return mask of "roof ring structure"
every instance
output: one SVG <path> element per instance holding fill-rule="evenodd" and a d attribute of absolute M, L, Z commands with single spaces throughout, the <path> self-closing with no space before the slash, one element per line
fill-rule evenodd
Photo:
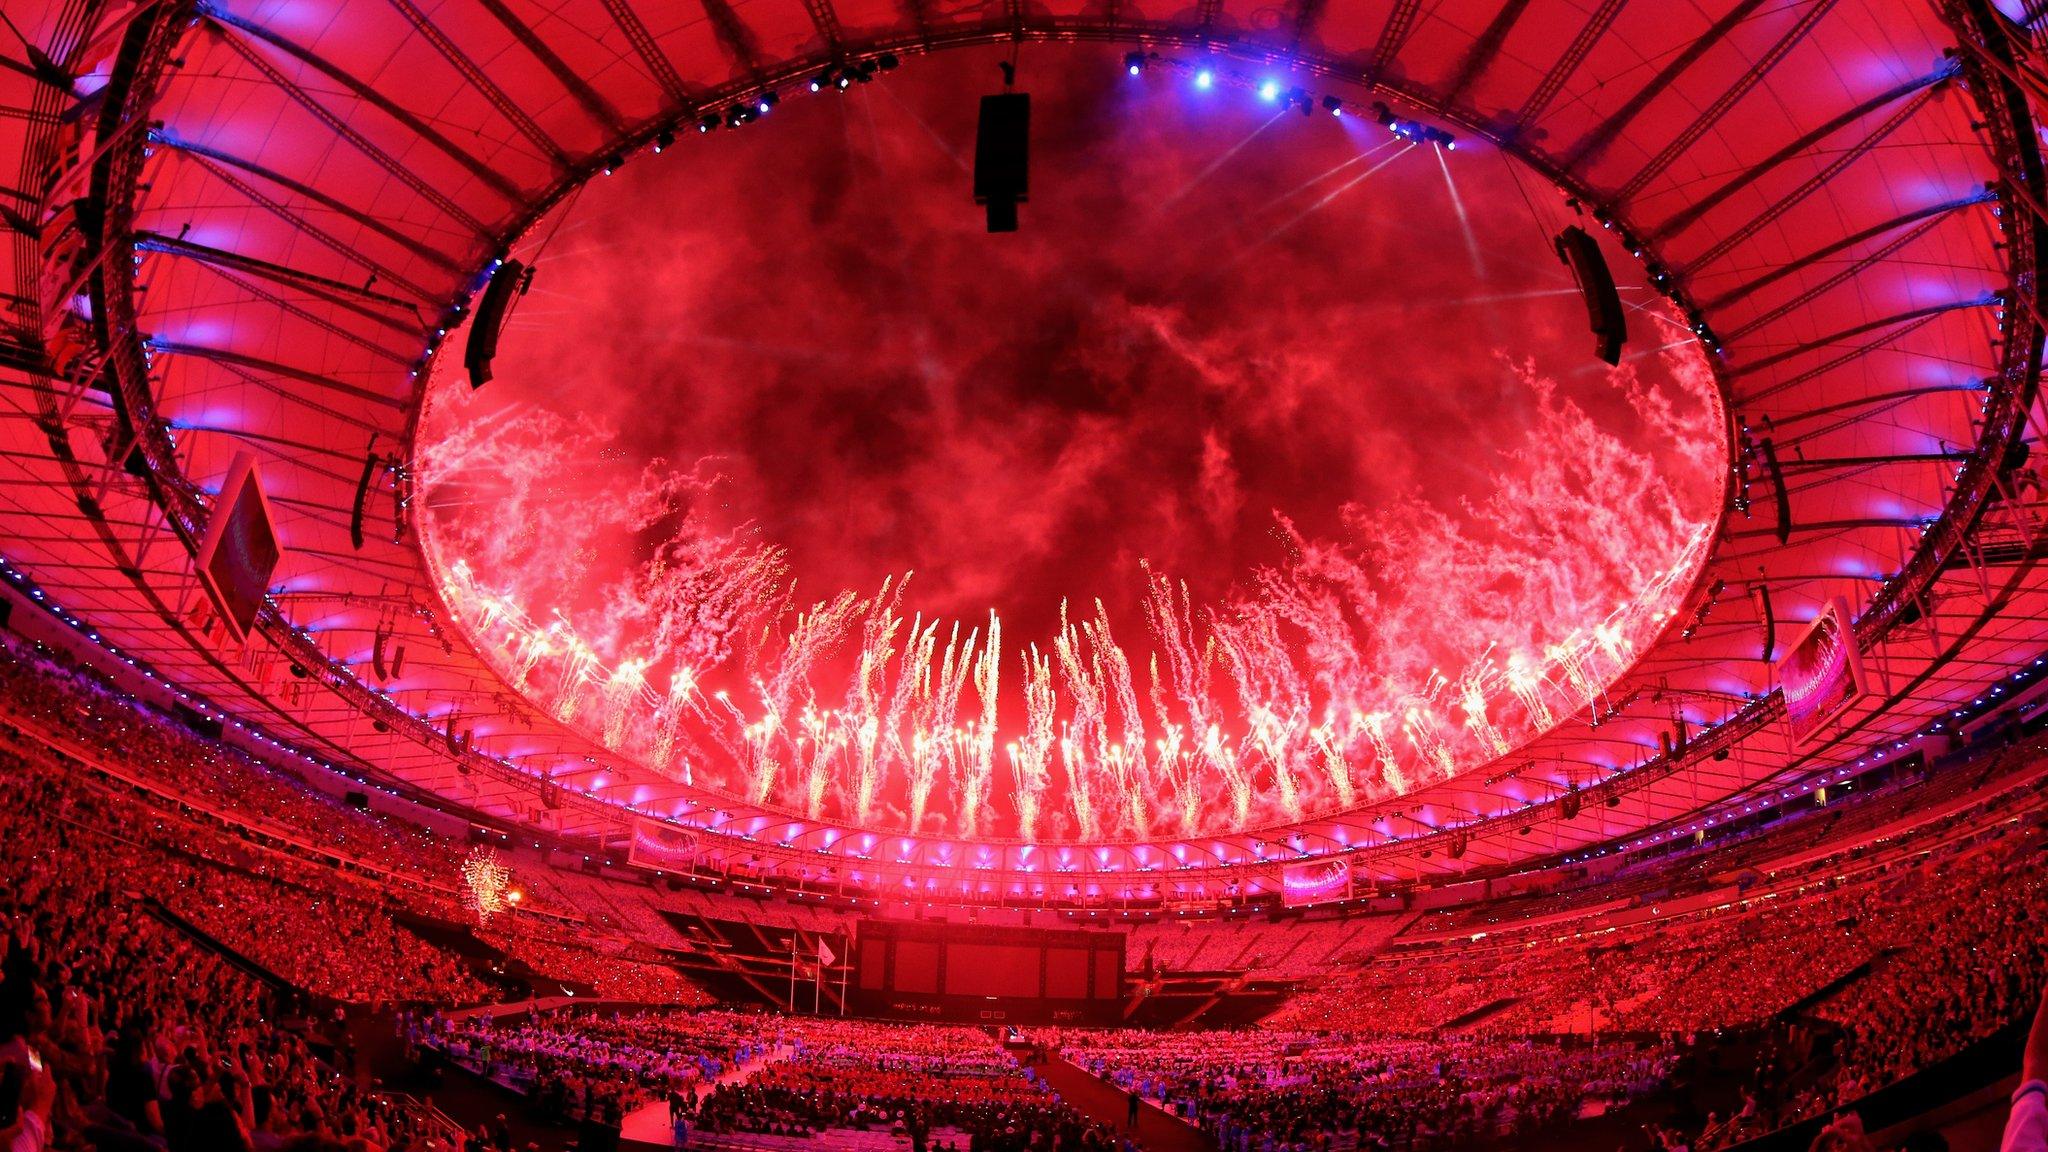
<path fill-rule="evenodd" d="M 306 755 L 553 834 L 618 843 L 656 802 L 698 833 L 711 867 L 982 898 L 1093 893 L 1138 898 L 1275 887 L 1284 860 L 1343 851 L 1372 879 L 1395 883 L 1498 870 L 1640 842 L 1938 731 L 2000 672 L 2031 661 L 2045 641 L 2024 439 L 2043 349 L 2035 292 L 2042 208 L 2035 35 L 1983 1 L 1722 3 L 1686 15 L 1619 2 L 1422 6 L 1418 0 L 1309 1 L 1274 11 L 1211 3 L 1166 19 L 1123 9 L 946 10 L 814 0 L 737 8 L 711 0 L 685 24 L 657 28 L 625 1 L 545 12 L 516 5 L 101 5 L 80 0 L 50 14 L 53 60 L 79 79 L 66 91 L 9 76 L 40 115 L 15 123 L 42 240 L 14 251 L 16 282 L 42 347 L 13 366 L 31 402 L 8 417 L 7 557 L 130 657 Z M 824 70 L 958 46 L 1103 41 L 1287 68 L 1307 87 L 1354 90 L 1514 153 L 1641 251 L 1697 332 L 1718 348 L 1737 458 L 1722 528 L 1695 588 L 1663 638 L 1609 695 L 1503 765 L 1357 811 L 1238 834 L 1036 853 L 1031 846 L 905 835 L 870 844 L 864 832 L 637 776 L 588 739 L 507 703 L 500 679 L 449 624 L 409 532 L 409 454 L 426 366 L 509 241 L 608 164 L 736 104 L 803 88 Z M 239 451 L 261 460 L 289 552 L 253 647 L 236 654 L 202 633 L 189 566 L 214 489 Z M 1825 732 L 1796 745 L 1785 731 L 1770 658 L 1837 598 L 1852 611 L 1869 690 Z M 403 680 L 364 673 L 401 646 L 410 656 Z"/>

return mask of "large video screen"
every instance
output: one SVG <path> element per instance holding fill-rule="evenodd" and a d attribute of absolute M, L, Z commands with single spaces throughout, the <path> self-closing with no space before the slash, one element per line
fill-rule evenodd
<path fill-rule="evenodd" d="M 996 1013 L 1007 1019 L 1075 1019 L 1116 1012 L 1121 1000 L 1125 938 L 1117 932 L 870 920 L 859 925 L 853 982 L 868 1012 L 950 1019 Z"/>
<path fill-rule="evenodd" d="M 1786 706 L 1786 725 L 1796 747 L 1815 740 L 1829 724 L 1849 710 L 1866 691 L 1849 608 L 1839 597 L 1828 600 L 1809 628 L 1778 663 L 1776 669 Z"/>
<path fill-rule="evenodd" d="M 252 628 L 281 557 L 281 549 L 253 457 L 242 453 L 231 463 L 223 489 L 216 499 L 197 560 L 199 579 L 231 635 L 239 643 Z"/>
<path fill-rule="evenodd" d="M 1039 970 L 1045 950 L 1036 946 L 1009 944 L 954 944 L 946 950 L 946 996 L 1042 996 Z"/>

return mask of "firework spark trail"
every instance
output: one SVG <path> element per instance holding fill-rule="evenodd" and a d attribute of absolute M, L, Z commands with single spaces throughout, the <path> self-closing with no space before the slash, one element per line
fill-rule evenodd
<path fill-rule="evenodd" d="M 1511 748 L 1510 743 L 1488 716 L 1489 703 L 1486 688 L 1492 670 L 1491 664 L 1483 660 L 1465 669 L 1461 675 L 1458 686 L 1458 701 L 1465 718 L 1464 725 L 1489 753 L 1496 756 L 1504 754 Z"/>
<path fill-rule="evenodd" d="M 749 783 L 748 798 L 757 804 L 767 803 L 775 793 L 781 766 L 778 756 L 779 744 L 777 734 L 778 724 L 772 714 L 744 727 L 745 753 L 742 762 L 746 767 Z"/>
<path fill-rule="evenodd" d="M 882 726 L 884 747 L 890 760 L 903 765 L 910 796 L 928 795 L 938 769 L 917 723 L 931 694 L 932 664 L 939 621 L 924 624 L 921 614 L 913 616 L 896 683 Z M 912 802 L 908 828 L 919 831 L 919 819 L 923 814 L 922 805 Z"/>
<path fill-rule="evenodd" d="M 637 718 L 639 698 L 645 686 L 646 660 L 629 659 L 620 663 L 603 685 L 603 741 L 607 747 L 617 751 L 624 747 L 629 728 Z"/>
<path fill-rule="evenodd" d="M 1147 583 L 1145 609 L 1150 629 L 1159 647 L 1157 655 L 1165 658 L 1171 690 L 1184 710 L 1192 731 L 1202 731 L 1210 725 L 1215 711 L 1209 692 L 1212 649 L 1197 642 L 1191 599 L 1186 584 L 1173 581 L 1141 562 Z M 1162 698 L 1155 658 L 1155 713 L 1162 724 L 1170 723 L 1169 712 Z"/>
<path fill-rule="evenodd" d="M 1014 785 L 1012 797 L 1021 836 L 1028 840 L 1035 836 L 1046 790 L 1050 782 L 1050 764 L 1057 737 L 1057 697 L 1053 682 L 1052 658 L 1039 652 L 1034 644 L 1020 654 L 1024 668 L 1025 731 L 1021 738 L 1009 745 Z"/>
<path fill-rule="evenodd" d="M 594 682 L 599 669 L 596 653 L 578 638 L 571 637 L 568 642 L 567 660 L 563 661 L 553 690 L 554 712 L 557 718 L 565 722 L 575 721 L 582 699 L 582 688 Z"/>
<path fill-rule="evenodd" d="M 1413 788 L 1400 765 L 1393 746 L 1386 733 L 1386 713 L 1365 713 L 1360 719 L 1360 724 L 1374 752 L 1383 782 L 1390 793 L 1396 796 L 1404 795 Z"/>
<path fill-rule="evenodd" d="M 1059 666 L 1073 706 L 1060 742 L 1061 758 L 1078 835 L 1085 839 L 1097 838 L 1100 826 L 1095 801 L 1095 786 L 1111 742 L 1107 675 L 1099 653 L 1089 642 L 1090 631 L 1069 621 L 1066 603 L 1061 606 L 1060 628 L 1054 643 Z"/>
<path fill-rule="evenodd" d="M 784 759 L 803 769 L 805 808 L 821 807 L 833 741 L 814 731 L 816 702 L 810 686 L 810 673 L 821 659 L 842 644 L 869 605 L 849 591 L 842 591 L 830 600 L 817 603 L 797 617 L 785 635 L 782 652 L 755 684 L 762 703 L 761 719 L 754 724 L 757 772 L 752 792 L 757 802 L 767 802 L 772 796 L 774 775 Z"/>
<path fill-rule="evenodd" d="M 1602 694 L 1602 686 L 1593 673 L 1586 650 L 1578 643 L 1579 635 L 1575 632 L 1562 644 L 1550 646 L 1545 651 L 1546 658 L 1560 668 L 1578 706 L 1589 707 L 1596 705 Z"/>
<path fill-rule="evenodd" d="M 799 756 L 805 771 L 805 813 L 812 819 L 821 819 L 837 756 L 847 741 L 851 730 L 839 723 L 833 714 L 818 711 L 815 707 L 807 706 L 802 713 Z"/>
<path fill-rule="evenodd" d="M 952 723 L 958 712 L 960 698 L 970 671 L 979 632 L 970 632 L 963 645 L 955 622 L 935 670 L 930 663 L 939 622 L 935 621 L 925 629 L 919 649 L 922 655 L 917 687 L 912 696 L 912 720 L 908 764 L 909 796 L 909 828 L 922 831 L 934 785 L 948 770 L 955 752 Z"/>
<path fill-rule="evenodd" d="M 1056 749 L 1065 785 L 1055 835 L 1152 834 L 1194 834 L 1212 810 L 1234 829 L 1261 817 L 1294 818 L 1408 790 L 1500 752 L 1593 703 L 1662 622 L 1711 543 L 1711 524 L 1691 519 L 1650 456 L 1631 450 L 1525 367 L 1536 410 L 1526 446 L 1510 452 L 1490 495 L 1458 520 L 1415 499 L 1346 512 L 1344 538 L 1309 538 L 1276 514 L 1286 562 L 1253 571 L 1249 593 L 1197 609 L 1186 585 L 1145 565 L 1143 606 L 1151 644 L 1149 697 L 1141 709 L 1129 661 L 1100 602 L 1089 620 L 1062 620 L 1050 654 L 1022 650 L 1024 732 L 1007 744 L 1012 788 L 991 796 L 999 723 L 1000 618 L 991 614 L 986 642 L 938 619 L 903 621 L 903 582 L 887 580 L 873 597 L 841 592 L 803 613 L 791 613 L 786 558 L 745 530 L 710 532 L 692 510 L 716 479 L 700 466 L 670 475 L 652 466 L 616 498 L 551 510 L 540 481 L 559 451 L 546 436 L 601 444 L 597 432 L 514 416 L 484 417 L 421 454 L 436 549 L 468 552 L 441 567 L 448 605 L 510 679 L 556 715 L 583 724 L 620 753 L 821 817 L 888 818 L 928 831 L 938 782 L 949 783 L 951 829 L 985 835 L 1000 812 L 1027 838 L 1042 831 Z M 677 528 L 644 568 L 605 594 L 606 611 L 586 632 L 558 613 L 538 624 L 521 605 L 564 572 L 578 577 L 600 534 L 643 529 L 661 515 Z M 1613 377 L 1638 415 L 1699 465 L 1714 466 L 1713 421 L 1680 416 L 1671 392 L 1645 385 L 1626 367 Z M 860 646 L 841 708 L 821 708 L 815 692 L 830 652 L 857 633 Z M 564 534 L 560 549 L 543 534 L 486 532 L 459 493 L 490 489 L 488 526 L 534 522 Z M 1705 369 L 1676 358 L 1677 393 L 1718 413 Z M 750 669 L 747 709 L 701 683 Z M 472 563 L 523 578 L 511 588 L 483 588 Z M 883 798 L 896 765 L 905 772 L 902 810 Z M 667 664 L 668 694 L 647 688 L 648 672 Z M 962 715 L 966 683 L 976 685 L 975 716 Z M 1538 631 L 1544 621 L 1570 622 L 1561 639 Z M 1459 654 L 1449 676 L 1436 671 L 1442 652 Z M 1612 588 L 1635 590 L 1617 608 Z M 1220 706 L 1212 685 L 1236 698 Z"/>
<path fill-rule="evenodd" d="M 1440 725 L 1426 702 L 1418 702 L 1403 712 L 1403 730 L 1420 755 L 1422 760 L 1437 778 L 1447 778 L 1455 772 L 1455 765 L 1442 737 Z"/>
<path fill-rule="evenodd" d="M 1152 787 L 1145 747 L 1146 733 L 1127 654 L 1114 638 L 1106 607 L 1098 599 L 1094 620 L 1083 623 L 1103 691 L 1105 709 L 1100 755 L 1107 770 L 1105 784 L 1118 799 L 1122 830 L 1137 837 L 1149 831 L 1149 795 Z"/>
<path fill-rule="evenodd" d="M 671 676 L 670 691 L 655 714 L 653 722 L 654 733 L 651 759 L 656 768 L 665 772 L 672 770 L 675 766 L 685 716 L 691 707 L 689 701 L 695 690 L 694 679 L 685 668 L 677 671 Z"/>
<path fill-rule="evenodd" d="M 952 791 L 958 829 L 963 836 L 979 836 L 993 774 L 993 756 L 997 729 L 1001 655 L 1000 618 L 992 611 L 989 618 L 987 642 L 972 662 L 972 682 L 981 707 L 979 717 L 955 733 Z"/>
<path fill-rule="evenodd" d="M 1547 728 L 1555 722 L 1543 690 L 1546 685 L 1539 672 L 1532 668 L 1526 656 L 1517 651 L 1507 662 L 1506 681 L 1514 696 L 1523 706 L 1539 728 Z"/>
<path fill-rule="evenodd" d="M 895 641 L 903 623 L 899 610 L 904 583 L 885 579 L 879 594 L 872 601 L 862 625 L 862 646 L 840 723 L 848 729 L 847 738 L 851 753 L 847 764 L 852 777 L 847 790 L 853 798 L 852 810 L 864 825 L 871 819 L 887 762 L 882 736 L 885 717 L 893 713 L 884 691 L 888 664 L 895 653 Z"/>
<path fill-rule="evenodd" d="M 1325 722 L 1309 730 L 1309 738 L 1316 749 L 1339 808 L 1349 808 L 1356 802 L 1356 791 L 1346 750 L 1351 743 L 1351 734 L 1338 732 L 1334 719 L 1326 718 Z"/>
<path fill-rule="evenodd" d="M 1204 734 L 1201 748 L 1203 760 L 1224 786 L 1229 799 L 1229 827 L 1234 831 L 1241 831 L 1248 825 L 1255 797 L 1252 773 L 1239 760 L 1235 751 L 1224 738 L 1219 726 L 1211 725 Z"/>
<path fill-rule="evenodd" d="M 1212 628 L 1231 678 L 1237 688 L 1247 723 L 1245 748 L 1255 753 L 1268 772 L 1281 813 L 1298 820 L 1303 810 L 1293 746 L 1295 736 L 1309 714 L 1307 692 L 1279 629 L 1281 618 L 1270 611 L 1248 610 L 1230 618 L 1213 621 Z"/>

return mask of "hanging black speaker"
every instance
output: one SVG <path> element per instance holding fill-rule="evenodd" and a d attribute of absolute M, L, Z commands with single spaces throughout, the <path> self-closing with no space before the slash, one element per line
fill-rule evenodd
<path fill-rule="evenodd" d="M 493 273 L 469 326 L 464 361 L 473 388 L 480 387 L 492 378 L 491 365 L 496 353 L 499 335 L 513 296 L 524 289 L 526 268 L 520 261 L 509 259 L 502 262 Z"/>
<path fill-rule="evenodd" d="M 1769 476 L 1776 505 L 1775 535 L 1780 544 L 1788 542 L 1792 527 L 1788 488 L 1772 440 L 1767 437 L 1760 442 L 1760 447 Z"/>
<path fill-rule="evenodd" d="M 1563 230 L 1556 239 L 1554 247 L 1559 257 L 1570 269 L 1584 299 L 1591 329 L 1596 339 L 1595 353 L 1599 359 L 1611 365 L 1617 365 L 1626 335 L 1625 315 L 1611 274 L 1597 240 L 1582 228 L 1572 225 Z"/>
<path fill-rule="evenodd" d="M 1007 92 L 981 97 L 976 143 L 974 174 L 974 201 L 986 207 L 987 231 L 991 233 L 1017 231 L 1017 204 L 1029 200 L 1028 147 L 1030 107 L 1028 94 Z"/>

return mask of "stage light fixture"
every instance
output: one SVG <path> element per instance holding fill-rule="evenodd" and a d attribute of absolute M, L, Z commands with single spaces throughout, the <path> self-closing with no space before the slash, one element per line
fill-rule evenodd
<path fill-rule="evenodd" d="M 708 133 L 718 126 L 720 121 L 718 116 L 714 115 L 706 115 L 699 120 L 698 125 L 700 133 Z"/>
<path fill-rule="evenodd" d="M 899 58 L 894 54 L 885 52 L 875 58 L 875 64 L 881 70 L 886 71 L 893 70 L 899 66 Z"/>
<path fill-rule="evenodd" d="M 673 129 L 663 129 L 656 136 L 653 149 L 657 154 L 674 145 L 675 137 Z"/>
<path fill-rule="evenodd" d="M 605 159 L 602 166 L 603 175 L 609 176 L 625 163 L 623 156 L 615 153 Z"/>
<path fill-rule="evenodd" d="M 1333 95 L 1325 95 L 1321 101 L 1322 107 L 1333 115 L 1338 116 L 1343 116 L 1343 105 L 1341 100 Z"/>
<path fill-rule="evenodd" d="M 1132 51 L 1125 55 L 1124 60 L 1128 73 L 1133 76 L 1139 75 L 1145 66 L 1145 54 L 1140 51 Z"/>
<path fill-rule="evenodd" d="M 1214 73 L 1207 68 L 1197 71 L 1194 80 L 1195 86 L 1199 89 L 1207 90 L 1213 86 L 1214 80 Z"/>
<path fill-rule="evenodd" d="M 1276 81 L 1268 80 L 1262 82 L 1258 90 L 1259 97 L 1268 102 L 1276 101 L 1280 93 L 1280 87 Z"/>

